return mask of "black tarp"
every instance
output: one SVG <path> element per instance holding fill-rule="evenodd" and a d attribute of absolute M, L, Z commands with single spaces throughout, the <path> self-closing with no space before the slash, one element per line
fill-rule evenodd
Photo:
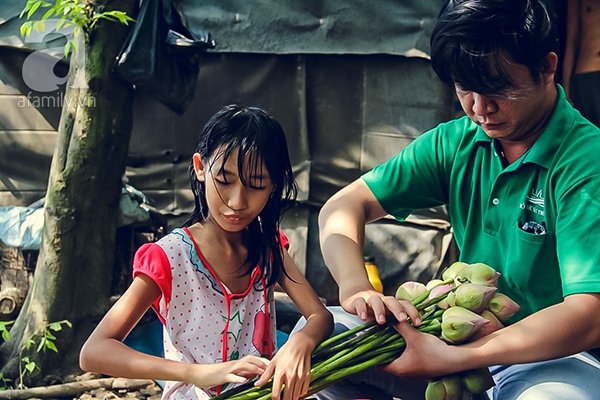
<path fill-rule="evenodd" d="M 316 217 L 319 208 L 327 198 L 376 164 L 389 158 L 424 131 L 454 116 L 453 93 L 435 77 L 427 58 L 428 38 L 440 1 L 381 1 L 368 3 L 360 1 L 209 1 L 179 0 L 175 3 L 188 25 L 210 31 L 218 47 L 202 54 L 195 98 L 183 116 L 176 114 L 145 93 L 137 92 L 134 102 L 134 122 L 127 173 L 130 184 L 148 196 L 162 213 L 171 216 L 174 224 L 191 209 L 192 203 L 187 180 L 187 167 L 200 129 L 209 117 L 224 104 L 236 102 L 261 106 L 269 110 L 281 123 L 286 133 L 296 177 L 301 190 L 298 204 L 286 217 L 286 231 L 292 238 L 294 258 L 323 297 L 334 303 L 337 297 L 331 277 L 325 273 L 319 250 Z M 23 64 L 30 53 L 48 47 L 60 50 L 60 41 L 25 43 L 18 33 L 21 0 L 5 0 L 0 6 L 0 205 L 27 205 L 44 195 L 65 85 L 55 92 L 42 93 L 31 90 L 23 80 Z M 449 229 L 444 212 L 435 209 L 417 215 L 416 224 L 385 221 L 369 227 L 365 252 L 376 256 L 389 292 L 400 281 L 430 273 L 438 266 L 447 244 Z M 57 63 L 54 75 L 63 76 L 67 73 L 64 63 Z"/>

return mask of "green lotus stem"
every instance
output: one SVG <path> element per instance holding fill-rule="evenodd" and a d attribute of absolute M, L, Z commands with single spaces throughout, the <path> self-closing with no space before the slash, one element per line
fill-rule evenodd
<path fill-rule="evenodd" d="M 314 381 L 309 387 L 308 395 L 311 395 L 340 380 L 354 374 L 374 366 L 376 365 L 388 363 L 397 358 L 397 353 L 391 350 L 390 352 L 382 354 L 376 357 L 371 358 L 359 364 L 357 364 L 332 372 L 319 380 Z"/>
<path fill-rule="evenodd" d="M 238 400 L 255 400 L 267 394 L 270 396 L 272 391 L 270 385 L 269 387 L 263 386 L 259 387 L 253 386 L 253 387 L 244 391 L 235 393 L 231 393 L 235 388 L 222 393 L 220 395 L 212 397 L 211 400 L 221 399 Z"/>
<path fill-rule="evenodd" d="M 320 345 L 316 347 L 313 353 L 320 351 L 322 349 L 340 341 L 361 331 L 369 328 L 378 324 L 376 321 L 372 321 L 361 325 L 341 333 L 328 339 L 323 341 Z"/>
<path fill-rule="evenodd" d="M 326 356 L 330 354 L 335 354 L 342 350 L 346 348 L 353 348 L 359 345 L 366 340 L 369 340 L 371 336 L 384 329 L 387 326 L 383 325 L 376 324 L 360 330 L 365 332 L 360 334 L 341 342 L 335 342 L 326 348 L 317 348 L 313 353 L 311 360 L 315 362 Z M 343 336 L 348 337 L 348 334 Z M 338 336 L 333 338 L 337 338 Z"/>
<path fill-rule="evenodd" d="M 248 393 L 253 389 L 256 388 L 254 385 L 255 380 L 254 380 L 232 388 L 222 392 L 221 394 L 212 397 L 211 400 L 220 400 L 232 397 L 229 397 L 245 391 Z"/>
<path fill-rule="evenodd" d="M 312 355 L 311 382 L 308 395 L 312 394 L 348 376 L 373 366 L 391 362 L 400 356 L 405 348 L 406 342 L 393 327 L 396 319 L 392 318 L 384 324 L 378 324 L 375 320 L 341 333 L 324 341 L 314 350 Z M 212 398 L 212 400 L 269 400 L 272 393 L 272 379 L 258 388 L 251 382 L 234 388 Z M 441 309 L 432 309 L 422 314 L 422 324 L 416 328 L 422 332 L 440 335 L 442 326 L 431 324 L 442 315 L 445 310 Z M 452 290 L 433 299 L 427 299 L 432 289 L 415 299 L 412 303 L 418 310 L 422 311 L 447 297 Z M 453 283 L 454 279 L 447 279 L 438 285 Z"/>
<path fill-rule="evenodd" d="M 418 311 L 422 311 L 428 307 L 436 304 L 447 297 L 450 293 L 455 291 L 458 287 L 458 286 L 441 295 L 427 301 L 422 302 L 422 303 L 415 306 L 416 307 Z"/>
<path fill-rule="evenodd" d="M 327 370 L 321 365 L 317 368 L 313 368 L 315 378 L 320 376 L 328 370 L 333 369 L 347 361 L 353 360 L 358 356 L 366 351 L 370 348 L 378 345 L 383 341 L 378 335 L 374 335 L 372 339 L 369 343 L 360 345 L 353 349 L 349 352 L 339 357 L 330 358 L 326 364 Z"/>

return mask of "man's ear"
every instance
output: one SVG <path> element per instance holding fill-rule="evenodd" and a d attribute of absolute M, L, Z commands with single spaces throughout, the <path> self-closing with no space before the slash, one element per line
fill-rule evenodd
<path fill-rule="evenodd" d="M 557 54 L 553 52 L 549 52 L 544 59 L 541 64 L 540 68 L 540 72 L 542 79 L 543 83 L 549 84 L 554 83 L 555 74 L 557 70 L 558 64 L 558 58 Z"/>
<path fill-rule="evenodd" d="M 202 182 L 206 181 L 205 180 L 205 177 L 204 164 L 202 163 L 201 156 L 199 153 L 194 153 L 193 158 L 193 163 L 194 171 L 198 180 Z"/>

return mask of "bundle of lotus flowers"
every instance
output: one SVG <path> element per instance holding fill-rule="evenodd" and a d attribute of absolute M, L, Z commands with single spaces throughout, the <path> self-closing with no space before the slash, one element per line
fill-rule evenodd
<path fill-rule="evenodd" d="M 442 279 L 434 279 L 426 284 L 412 281 L 406 282 L 397 289 L 395 298 L 412 302 L 420 313 L 422 324 L 416 328 L 422 332 L 432 334 L 451 344 L 459 344 L 482 336 L 504 327 L 503 323 L 515 314 L 520 308 L 512 299 L 498 292 L 496 285 L 500 273 L 484 263 L 469 264 L 456 262 L 443 272 Z M 390 363 L 401 355 L 406 345 L 405 339 L 392 327 L 397 321 L 392 319 L 382 324 L 369 322 L 330 338 L 319 345 L 313 352 L 311 360 L 311 381 L 307 397 L 354 374 L 374 366 Z M 426 400 L 445 400 L 462 398 L 463 394 L 484 392 L 495 385 L 487 367 L 442 377 L 428 384 L 425 395 Z M 271 398 L 272 380 L 261 386 L 254 386 L 252 381 L 216 395 L 212 400 L 267 400 Z"/>

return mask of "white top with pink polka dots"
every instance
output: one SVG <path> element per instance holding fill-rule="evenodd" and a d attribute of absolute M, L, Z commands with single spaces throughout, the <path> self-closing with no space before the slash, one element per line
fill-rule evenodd
<path fill-rule="evenodd" d="M 186 228 L 178 228 L 157 242 L 144 245 L 136 252 L 134 263 L 134 276 L 141 273 L 153 279 L 160 287 L 161 295 L 152 306 L 164 326 L 164 346 L 165 358 L 189 363 L 214 363 L 223 361 L 223 354 L 227 354 L 224 360 L 235 360 L 247 355 L 254 355 L 272 358 L 275 350 L 275 324 L 273 288 L 264 291 L 264 280 L 257 266 L 253 272 L 251 283 L 244 293 L 234 294 L 220 282 Z M 163 392 L 162 399 L 208 399 L 217 393 L 217 387 L 200 389 L 191 384 L 179 382 L 167 382 Z M 281 234 L 282 239 L 287 248 L 287 238 Z M 225 385 L 220 390 L 226 390 Z"/>

